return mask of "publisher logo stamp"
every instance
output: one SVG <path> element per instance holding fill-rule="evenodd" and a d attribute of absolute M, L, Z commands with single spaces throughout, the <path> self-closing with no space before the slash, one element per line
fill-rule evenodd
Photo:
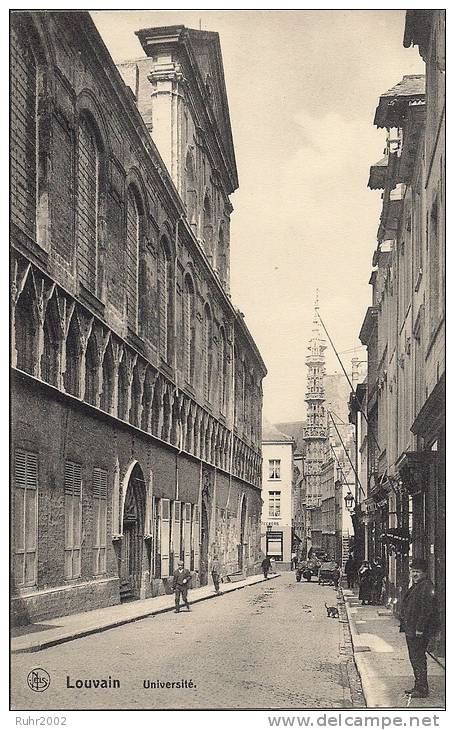
<path fill-rule="evenodd" d="M 28 673 L 27 679 L 27 683 L 30 689 L 35 692 L 41 692 L 46 691 L 50 684 L 50 677 L 47 671 L 41 668 L 35 668 Z"/>

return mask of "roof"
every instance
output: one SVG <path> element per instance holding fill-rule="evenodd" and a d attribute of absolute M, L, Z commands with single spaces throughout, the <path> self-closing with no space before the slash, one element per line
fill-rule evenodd
<path fill-rule="evenodd" d="M 225 83 L 219 34 L 215 32 L 189 29 L 182 25 L 176 25 L 142 29 L 135 32 L 147 56 L 153 56 L 157 49 L 177 47 L 184 49 L 189 66 L 185 69 L 186 81 L 193 79 L 193 92 L 197 89 L 207 111 L 210 125 L 214 130 L 230 182 L 228 192 L 232 193 L 238 186 L 238 179 L 227 95 Z"/>
<path fill-rule="evenodd" d="M 388 164 L 388 156 L 385 156 L 379 161 L 370 167 L 370 174 L 368 183 L 368 187 L 373 190 L 384 189 L 385 184 L 386 172 Z"/>
<path fill-rule="evenodd" d="M 401 127 L 409 105 L 419 103 L 424 103 L 425 99 L 425 74 L 417 74 L 415 75 L 405 75 L 400 82 L 380 96 L 374 119 L 374 124 L 379 128 Z"/>
<path fill-rule="evenodd" d="M 419 51 L 422 58 L 426 59 L 428 45 L 433 17 L 435 10 L 424 9 L 426 10 L 407 10 L 406 15 L 405 28 L 403 42 L 404 48 L 409 48 L 411 45 L 419 47 Z"/>
<path fill-rule="evenodd" d="M 296 422 L 281 422 L 274 424 L 276 428 L 285 433 L 287 433 L 294 439 L 296 446 L 296 454 L 303 454 L 303 429 L 305 425 L 305 421 L 298 421 Z"/>
<path fill-rule="evenodd" d="M 272 424 L 266 420 L 263 422 L 262 435 L 262 442 L 282 442 L 293 443 L 294 439 L 290 436 L 281 432 Z"/>
<path fill-rule="evenodd" d="M 377 325 L 378 307 L 376 306 L 370 306 L 367 310 L 359 335 L 359 338 L 363 345 L 368 345 L 373 329 Z"/>

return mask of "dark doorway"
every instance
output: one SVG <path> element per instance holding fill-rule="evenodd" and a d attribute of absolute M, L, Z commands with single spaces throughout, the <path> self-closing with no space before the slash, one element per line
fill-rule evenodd
<path fill-rule="evenodd" d="M 144 533 L 145 503 L 146 494 L 144 477 L 141 467 L 136 463 L 130 476 L 125 498 L 123 518 L 123 537 L 120 548 L 119 565 L 120 591 L 120 597 L 122 601 L 132 600 L 140 598 L 143 553 L 144 547 L 143 539 Z"/>
<path fill-rule="evenodd" d="M 209 533 L 209 524 L 206 506 L 204 501 L 202 501 L 201 516 L 201 541 L 200 562 L 199 573 L 201 586 L 207 585 L 208 581 L 208 555 Z"/>

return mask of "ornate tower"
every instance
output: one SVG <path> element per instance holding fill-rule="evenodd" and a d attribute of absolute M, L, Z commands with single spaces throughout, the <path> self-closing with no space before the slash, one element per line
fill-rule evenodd
<path fill-rule="evenodd" d="M 305 399 L 307 406 L 307 418 L 303 433 L 304 445 L 304 470 L 306 486 L 306 506 L 310 509 L 321 506 L 321 486 L 320 481 L 321 470 L 325 457 L 324 452 L 327 439 L 326 417 L 324 405 L 325 397 L 324 389 L 325 359 L 324 352 L 326 348 L 325 340 L 321 337 L 319 325 L 318 312 L 318 292 L 316 296 L 312 335 L 308 348 L 310 353 L 306 358 L 306 366 L 308 367 L 307 388 Z"/>

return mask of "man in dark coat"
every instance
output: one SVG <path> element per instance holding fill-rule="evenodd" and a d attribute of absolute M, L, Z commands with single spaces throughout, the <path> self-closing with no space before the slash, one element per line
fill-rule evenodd
<path fill-rule="evenodd" d="M 180 610 L 180 595 L 182 600 L 188 611 L 191 611 L 188 601 L 187 596 L 190 580 L 191 582 L 191 574 L 189 570 L 184 568 L 184 562 L 180 560 L 178 563 L 178 567 L 173 576 L 173 588 L 175 595 L 175 611 L 177 614 Z"/>
<path fill-rule="evenodd" d="M 430 638 L 438 630 L 438 609 L 433 584 L 426 574 L 427 568 L 426 561 L 419 559 L 413 559 L 411 566 L 411 576 L 412 584 L 403 597 L 400 614 L 400 630 L 405 633 L 409 656 L 415 678 L 415 687 L 405 692 L 412 697 L 421 698 L 428 697 L 429 693 L 427 674 L 427 665 L 426 652 Z"/>
<path fill-rule="evenodd" d="M 267 579 L 268 577 L 268 573 L 271 569 L 271 561 L 269 556 L 266 556 L 263 560 L 261 564 L 262 570 L 263 570 L 264 578 Z"/>
<path fill-rule="evenodd" d="M 355 562 L 351 553 L 348 558 L 345 565 L 345 572 L 347 580 L 347 589 L 353 589 L 354 587 L 355 576 L 357 571 L 356 570 Z"/>

